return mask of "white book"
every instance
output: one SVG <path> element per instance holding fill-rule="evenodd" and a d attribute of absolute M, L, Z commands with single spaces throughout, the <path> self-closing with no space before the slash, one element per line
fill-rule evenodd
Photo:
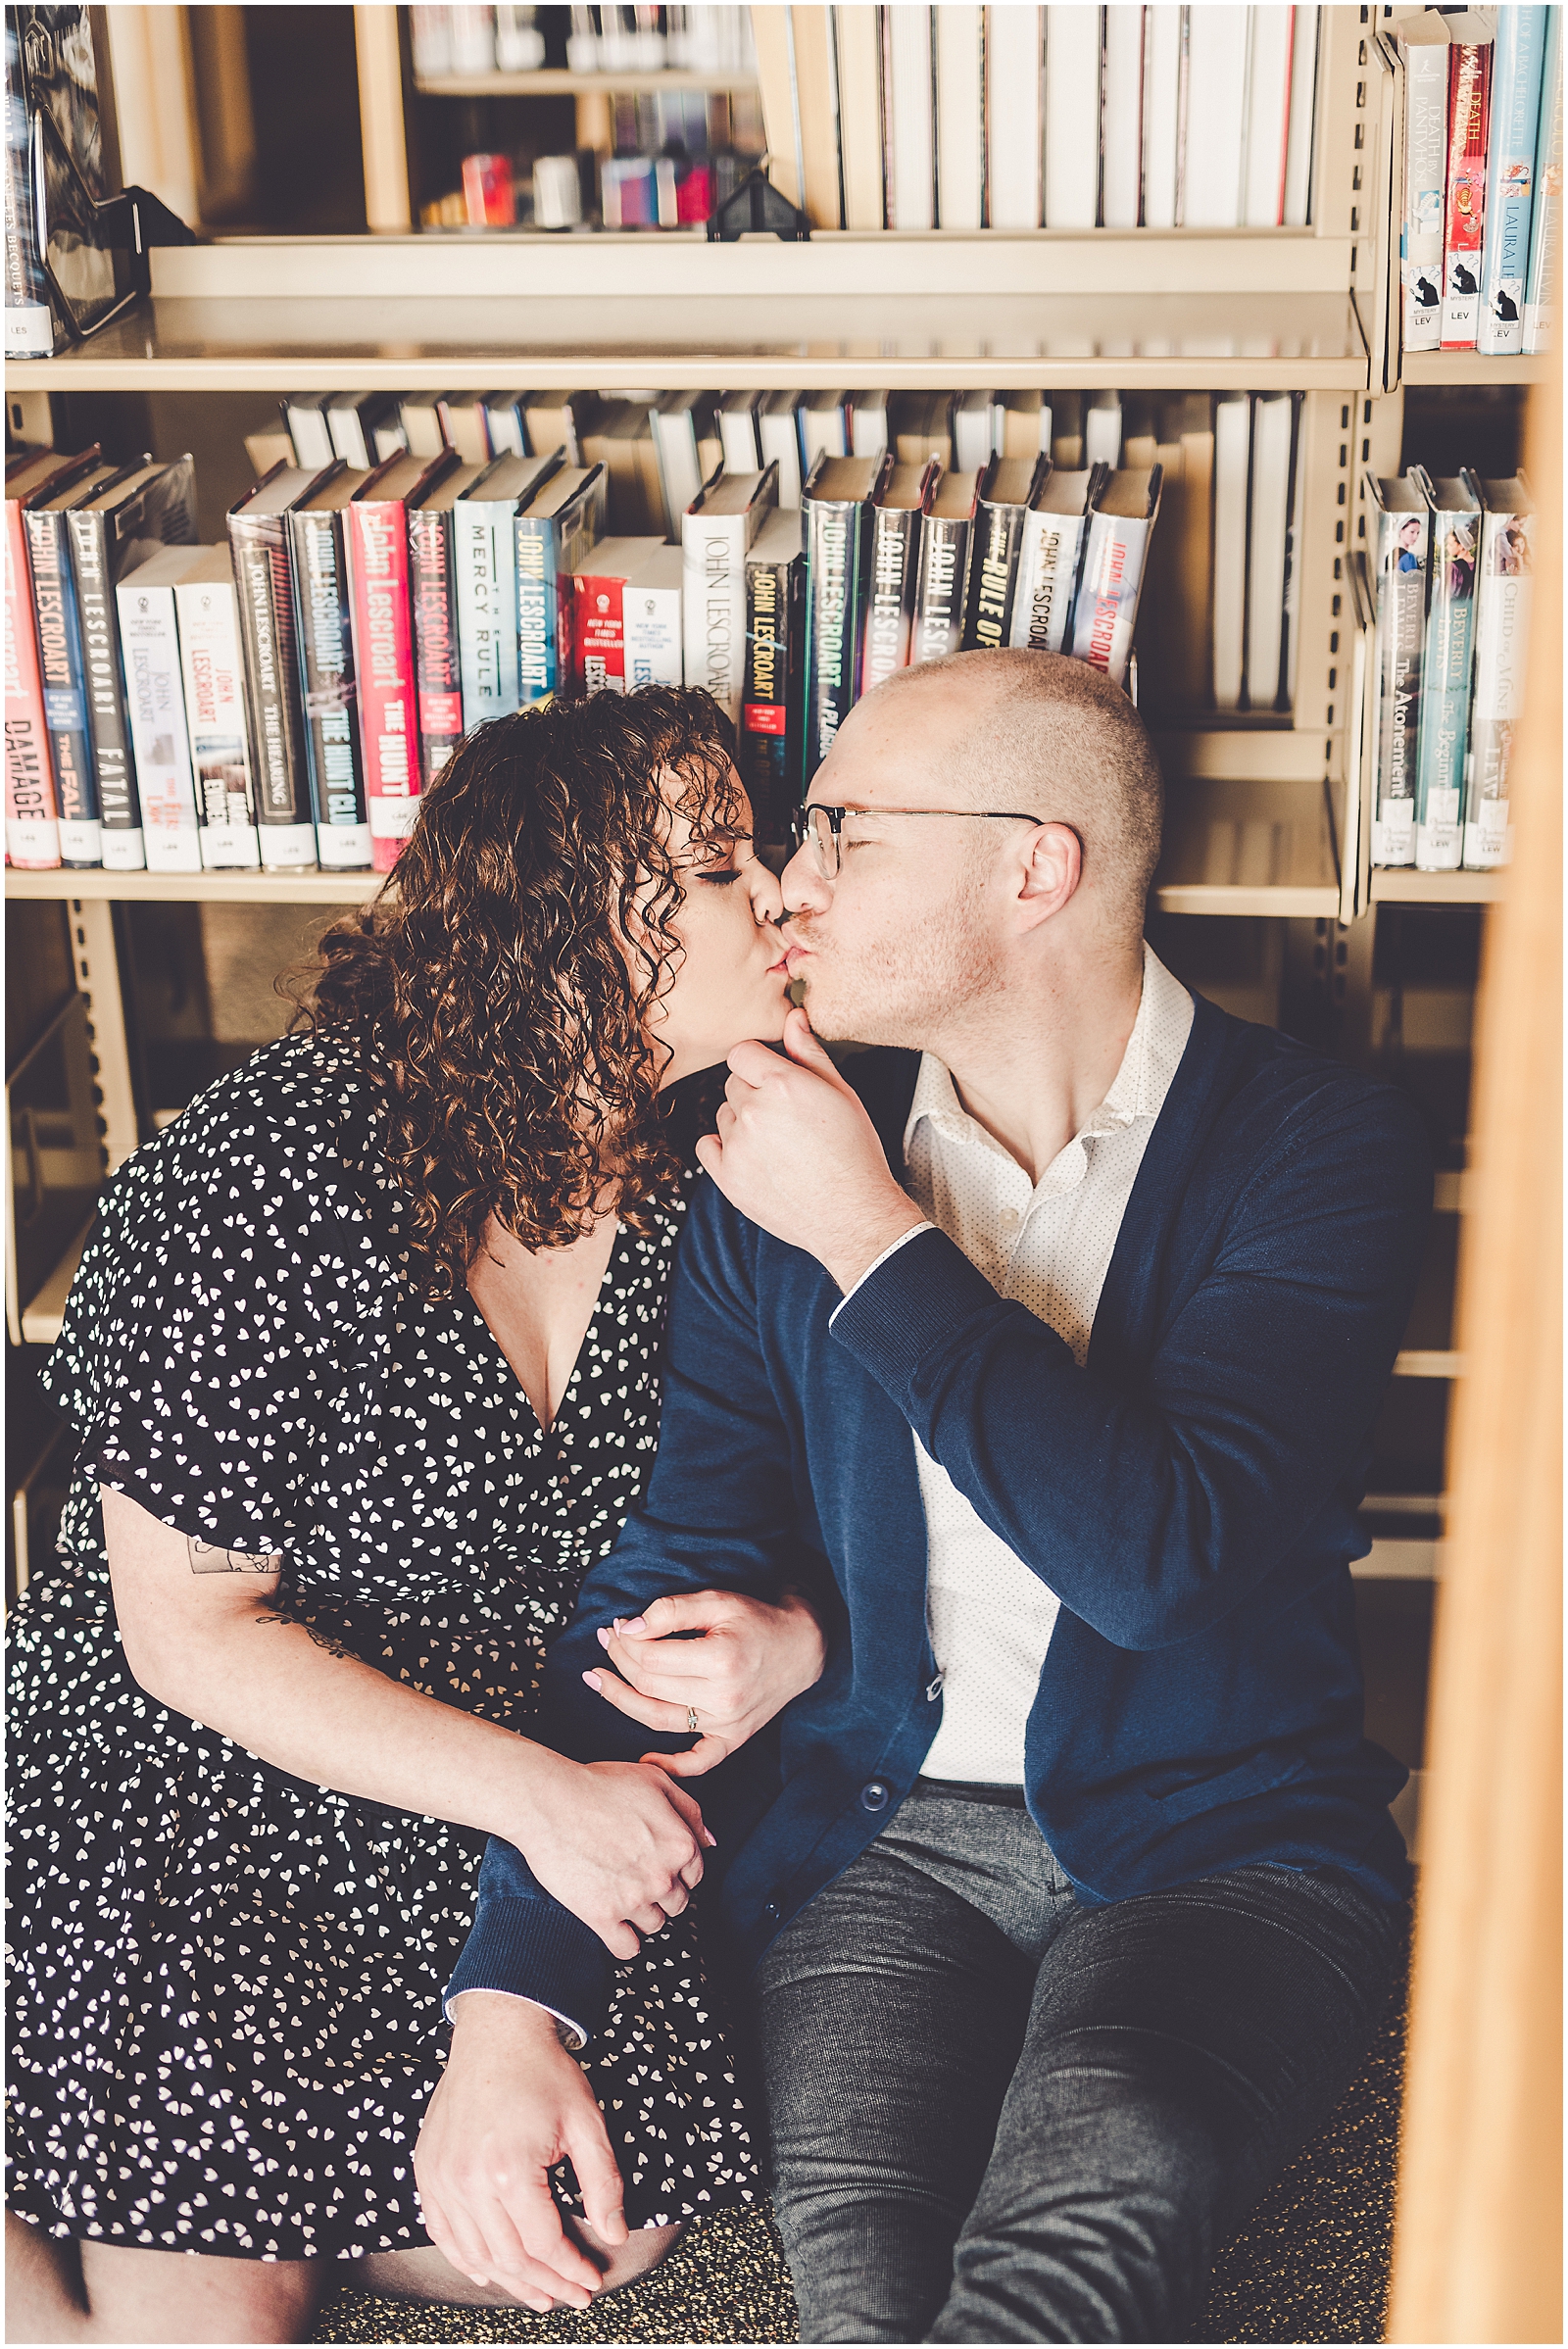
<path fill-rule="evenodd" d="M 1100 99 L 1100 9 L 1091 6 L 1054 4 L 1047 10 L 1045 130 L 1045 223 L 1049 228 L 1091 229 L 1098 224 Z"/>
<path fill-rule="evenodd" d="M 855 394 L 852 417 L 852 443 L 850 454 L 856 457 L 876 456 L 889 447 L 887 390 L 871 390 Z"/>
<path fill-rule="evenodd" d="M 1402 343 L 1407 352 L 1440 348 L 1444 264 L 1444 222 L 1450 36 L 1440 13 L 1427 12 L 1400 22 L 1397 34 L 1403 56 L 1405 139 L 1401 231 Z"/>
<path fill-rule="evenodd" d="M 890 8 L 887 19 L 891 70 L 888 107 L 891 120 L 891 153 L 888 160 L 890 227 L 900 230 L 926 229 L 933 227 L 935 166 L 933 131 L 933 46 L 931 11 L 925 6 L 901 5 Z"/>
<path fill-rule="evenodd" d="M 1087 468 L 1051 473 L 1024 519 L 1010 631 L 1011 645 L 1061 654 L 1066 648 L 1086 532 L 1088 497 L 1098 478 Z"/>
<path fill-rule="evenodd" d="M 1203 2 L 1189 9 L 1189 122 L 1183 186 L 1183 223 L 1187 228 L 1225 229 L 1240 225 L 1248 79 L 1248 8 Z"/>
<path fill-rule="evenodd" d="M 682 518 L 683 669 L 686 684 L 707 690 L 736 725 L 741 717 L 746 653 L 746 557 L 759 529 L 776 504 L 776 475 L 768 469 L 744 475 L 725 474 L 705 489 Z"/>
<path fill-rule="evenodd" d="M 1233 391 L 1216 399 L 1214 418 L 1213 654 L 1213 695 L 1217 710 L 1239 710 L 1243 685 L 1247 596 L 1248 515 L 1251 395 Z"/>
<path fill-rule="evenodd" d="M 201 558 L 174 587 L 186 719 L 201 828 L 201 856 L 204 869 L 258 868 L 261 862 L 247 733 L 244 675 L 236 595 L 227 546 L 202 549 Z"/>
<path fill-rule="evenodd" d="M 664 497 L 666 535 L 672 540 L 678 535 L 680 518 L 703 486 L 704 475 L 701 443 L 711 434 L 712 420 L 708 394 L 668 394 L 649 412 Z"/>
<path fill-rule="evenodd" d="M 1274 710 L 1280 692 L 1289 545 L 1293 443 L 1298 408 L 1292 393 L 1258 394 L 1253 405 L 1247 605 L 1248 614 L 1246 666 L 1249 708 L 1254 712 Z"/>
<path fill-rule="evenodd" d="M 769 394 L 757 414 L 761 465 L 778 465 L 778 505 L 788 511 L 801 508 L 802 476 L 799 414 L 803 395 L 784 391 Z"/>
<path fill-rule="evenodd" d="M 1086 465 L 1103 464 L 1113 470 L 1120 466 L 1122 450 L 1123 413 L 1119 394 L 1113 390 L 1094 394 L 1085 412 L 1084 461 Z"/>
<path fill-rule="evenodd" d="M 1250 10 L 1251 32 L 1243 187 L 1243 225 L 1253 227 L 1279 226 L 1284 219 L 1292 72 L 1293 9 L 1275 0 Z"/>
<path fill-rule="evenodd" d="M 1315 3 L 1293 8 L 1295 22 L 1292 39 L 1291 80 L 1285 194 L 1284 225 L 1301 227 L 1309 223 L 1316 111 L 1317 60 L 1321 10 Z"/>
<path fill-rule="evenodd" d="M 1512 846 L 1508 775 L 1515 730 L 1522 709 L 1532 612 L 1535 558 L 1535 523 L 1528 482 L 1521 476 L 1506 481 L 1489 480 L 1481 485 L 1485 502 L 1477 580 L 1476 642 L 1469 768 L 1465 802 L 1463 862 L 1466 869 L 1491 869 L 1510 861 Z"/>
<path fill-rule="evenodd" d="M 1144 225 L 1158 228 L 1174 227 L 1177 216 L 1180 92 L 1185 9 L 1162 2 L 1143 9 L 1145 30 L 1142 130 L 1144 185 L 1143 198 Z"/>
<path fill-rule="evenodd" d="M 838 79 L 839 130 L 846 229 L 878 232 L 884 228 L 880 26 L 878 9 L 856 0 L 831 9 L 832 40 Z M 734 11 L 744 25 L 750 23 L 750 10 Z"/>
<path fill-rule="evenodd" d="M 335 455 L 327 411 L 333 395 L 310 393 L 292 396 L 284 403 L 284 416 L 298 465 L 315 469 L 331 464 Z"/>
<path fill-rule="evenodd" d="M 1563 145 L 1563 91 L 1561 48 L 1561 7 L 1553 7 L 1548 17 L 1536 164 L 1530 256 L 1525 291 L 1523 350 L 1530 355 L 1548 353 L 1554 347 L 1552 304 L 1556 275 L 1561 208 Z"/>
<path fill-rule="evenodd" d="M 995 391 L 972 389 L 960 395 L 953 412 L 954 468 L 958 471 L 981 471 L 993 457 L 1002 451 L 1005 425 L 1005 404 Z"/>
<path fill-rule="evenodd" d="M 847 394 L 841 390 L 809 394 L 801 407 L 800 419 L 804 468 L 808 474 L 819 455 L 842 459 L 850 454 Z"/>
<path fill-rule="evenodd" d="M 947 0 L 936 10 L 937 182 L 938 224 L 945 230 L 976 231 L 981 227 L 984 164 L 982 105 L 982 8 L 968 0 Z"/>
<path fill-rule="evenodd" d="M 141 815 L 146 869 L 151 872 L 196 872 L 202 869 L 200 831 L 184 699 L 174 590 L 176 582 L 200 560 L 201 549 L 182 546 L 167 548 L 122 577 L 116 590 L 131 742 Z"/>
<path fill-rule="evenodd" d="M 1123 2 L 1104 11 L 1102 103 L 1102 224 L 1107 228 L 1132 229 L 1141 224 L 1142 136 L 1145 8 Z"/>
<path fill-rule="evenodd" d="M 989 11 L 988 96 L 989 221 L 994 230 L 1033 229 L 1042 223 L 1042 108 L 1044 77 L 1044 11 L 1035 5 L 993 6 Z"/>
<path fill-rule="evenodd" d="M 762 395 L 753 390 L 730 392 L 720 403 L 718 415 L 720 441 L 725 468 L 732 471 L 758 470 L 763 462 L 758 435 L 758 412 Z"/>
<path fill-rule="evenodd" d="M 627 691 L 646 685 L 680 685 L 683 681 L 682 593 L 684 549 L 671 545 L 659 548 L 622 586 L 623 671 Z"/>

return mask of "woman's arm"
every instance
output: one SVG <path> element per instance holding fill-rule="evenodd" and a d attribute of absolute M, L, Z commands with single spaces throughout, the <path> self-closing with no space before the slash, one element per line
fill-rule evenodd
<path fill-rule="evenodd" d="M 540 1883 L 622 1959 L 637 1955 L 640 1933 L 656 1932 L 683 1908 L 702 1872 L 702 1849 L 711 1843 L 696 1802 L 661 1771 L 635 1763 L 576 1764 L 538 1743 L 398 1684 L 272 1608 L 281 1561 L 214 1548 L 165 1525 L 129 1498 L 105 1487 L 100 1493 L 117 1616 L 128 1669 L 149 1696 L 207 1725 L 296 1778 L 398 1810 L 438 1817 L 507 1839 L 522 1850 Z"/>

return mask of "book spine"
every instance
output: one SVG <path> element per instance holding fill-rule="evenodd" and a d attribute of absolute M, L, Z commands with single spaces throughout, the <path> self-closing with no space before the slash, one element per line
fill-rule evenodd
<path fill-rule="evenodd" d="M 347 574 L 340 512 L 292 513 L 287 516 L 307 763 L 318 861 L 324 870 L 370 869 L 372 849 L 364 780 Z"/>
<path fill-rule="evenodd" d="M 154 872 L 193 872 L 201 870 L 200 832 L 181 680 L 179 645 L 172 584 L 138 589 L 132 579 L 119 584 L 117 598 L 130 729 L 142 821 L 147 870 Z"/>
<path fill-rule="evenodd" d="M 550 700 L 561 688 L 561 549 L 554 517 L 520 515 L 515 519 L 514 542 L 517 622 L 519 707 L 528 707 Z"/>
<path fill-rule="evenodd" d="M 1421 673 L 1425 618 L 1430 515 L 1377 512 L 1377 660 L 1379 675 L 1378 744 L 1371 862 L 1379 866 L 1409 866 L 1415 861 L 1414 823 L 1419 753 Z"/>
<path fill-rule="evenodd" d="M 858 604 L 859 577 L 858 543 L 868 509 L 840 502 L 809 499 L 807 506 L 806 777 L 809 778 L 821 763 L 857 697 L 858 679 Z"/>
<path fill-rule="evenodd" d="M 563 685 L 581 678 L 582 661 L 577 642 L 578 606 L 575 589 L 576 576 L 589 568 L 592 551 L 602 533 L 605 508 L 600 495 L 585 495 L 556 520 L 556 577 L 557 675 Z"/>
<path fill-rule="evenodd" d="M 1449 49 L 1450 65 L 1445 252 L 1445 285 L 1441 336 L 1442 349 L 1475 348 L 1478 325 L 1484 234 L 1491 57 L 1491 45 L 1459 44 Z"/>
<path fill-rule="evenodd" d="M 1463 794 L 1470 700 L 1479 514 L 1435 514 L 1431 594 L 1424 652 L 1415 830 L 1415 865 L 1421 871 L 1458 870 L 1461 862 Z"/>
<path fill-rule="evenodd" d="M 465 732 L 491 719 L 514 712 L 519 706 L 516 555 L 514 508 L 499 501 L 459 500 L 452 509 Z"/>
<path fill-rule="evenodd" d="M 1563 147 L 1563 99 L 1561 41 L 1562 8 L 1556 5 L 1548 9 L 1543 78 L 1525 308 L 1523 349 L 1527 355 L 1544 354 L 1554 347 L 1552 307 L 1560 228 Z"/>
<path fill-rule="evenodd" d="M 994 650 L 1008 644 L 1016 590 L 1025 509 L 1019 505 L 981 504 L 975 525 L 975 540 L 962 641 L 965 649 Z"/>
<path fill-rule="evenodd" d="M 787 817 L 800 798 L 801 702 L 800 698 L 801 629 L 805 588 L 805 563 L 799 556 L 787 562 L 751 563 L 747 567 L 747 658 L 739 751 L 739 765 L 752 802 L 756 837 L 763 843 L 782 843 L 787 835 Z"/>
<path fill-rule="evenodd" d="M 1499 10 L 1494 50 L 1484 260 L 1476 342 L 1478 352 L 1494 357 L 1523 353 L 1525 294 L 1547 10 L 1542 5 L 1515 5 Z"/>
<path fill-rule="evenodd" d="M 1061 653 L 1069 642 L 1085 538 L 1085 515 L 1031 511 L 1024 517 L 1018 587 L 1015 592 L 1010 642 L 1030 649 Z"/>
<path fill-rule="evenodd" d="M 66 518 L 71 544 L 82 643 L 87 717 L 99 793 L 102 859 L 105 869 L 123 871 L 145 870 L 145 856 L 122 669 L 117 613 L 109 572 L 108 516 L 92 513 L 68 513 Z"/>
<path fill-rule="evenodd" d="M 575 613 L 573 634 L 575 689 L 587 696 L 606 690 L 624 694 L 627 685 L 623 609 L 624 582 L 617 578 L 578 574 L 571 578 Z"/>
<path fill-rule="evenodd" d="M 30 124 L 19 35 L 21 11 L 7 7 L 4 20 L 5 194 L 6 279 L 4 297 L 4 351 L 6 359 L 52 356 L 55 341 L 49 292 L 38 248 L 33 208 L 30 199 Z"/>
<path fill-rule="evenodd" d="M 1146 519 L 1110 515 L 1098 512 L 1089 518 L 1082 578 L 1076 602 L 1072 647 L 1073 656 L 1105 672 L 1116 684 L 1124 684 L 1132 644 L 1152 524 Z"/>
<path fill-rule="evenodd" d="M 734 722 L 738 721 L 744 691 L 746 610 L 744 516 L 710 517 L 700 510 L 683 517 L 683 611 L 685 681 L 708 691 Z"/>
<path fill-rule="evenodd" d="M 374 871 L 390 871 L 416 819 L 419 785 L 416 695 L 409 584 L 407 510 L 401 501 L 353 501 L 346 511 L 354 659 L 359 697 L 363 764 Z"/>
<path fill-rule="evenodd" d="M 197 798 L 203 869 L 255 869 L 261 860 L 249 745 L 237 590 L 231 579 L 175 586 L 175 600 L 186 720 Z"/>
<path fill-rule="evenodd" d="M 408 514 L 411 612 L 415 645 L 421 784 L 428 790 L 462 741 L 464 730 L 458 614 L 451 512 L 414 509 Z"/>
<path fill-rule="evenodd" d="M 682 593 L 678 585 L 651 586 L 630 581 L 623 596 L 624 652 L 628 689 L 654 684 L 680 685 L 683 681 Z"/>
<path fill-rule="evenodd" d="M 1444 274 L 1444 220 L 1449 50 L 1446 44 L 1412 45 L 1403 50 L 1405 80 L 1405 140 L 1403 215 L 1401 228 L 1402 345 L 1409 351 L 1436 350 L 1440 346 Z"/>
<path fill-rule="evenodd" d="M 61 863 L 58 812 L 45 713 L 24 532 L 20 501 L 6 501 L 4 662 L 5 692 L 6 846 L 8 862 L 22 869 L 55 868 Z"/>
<path fill-rule="evenodd" d="M 1509 819 L 1508 776 L 1515 729 L 1521 711 L 1533 599 L 1534 516 L 1487 514 L 1483 521 L 1476 633 L 1475 686 L 1462 861 L 1466 869 L 1492 869 L 1510 861 L 1512 841 Z"/>
<path fill-rule="evenodd" d="M 974 526 L 968 517 L 938 517 L 928 514 L 922 517 L 911 663 L 918 663 L 959 649 L 968 582 L 969 548 Z"/>
<path fill-rule="evenodd" d="M 85 670 L 74 586 L 63 514 L 24 513 L 45 715 L 58 799 L 62 863 L 82 869 L 102 864 L 101 824 L 87 721 Z"/>
<path fill-rule="evenodd" d="M 862 693 L 867 693 L 909 662 L 914 631 L 921 514 L 916 509 L 873 508 L 862 655 Z"/>
<path fill-rule="evenodd" d="M 274 871 L 313 868 L 318 862 L 315 825 L 312 821 L 285 516 L 229 517 L 230 549 L 239 607 L 247 703 L 250 716 L 262 865 Z"/>

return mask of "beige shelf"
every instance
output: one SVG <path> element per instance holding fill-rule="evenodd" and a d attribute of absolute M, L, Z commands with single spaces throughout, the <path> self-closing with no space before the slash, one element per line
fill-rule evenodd
<path fill-rule="evenodd" d="M 20 1317 L 24 1341 L 28 1344 L 53 1345 L 59 1338 L 67 1298 L 80 1261 L 93 1219 L 89 1218 L 42 1288 Z"/>
<path fill-rule="evenodd" d="M 1500 902 L 1505 893 L 1505 873 L 1501 871 L 1470 872 L 1420 872 L 1407 868 L 1373 868 L 1370 875 L 1371 902 L 1442 905 Z"/>
<path fill-rule="evenodd" d="M 1465 1375 L 1465 1358 L 1461 1352 L 1445 1349 L 1406 1349 L 1396 1356 L 1394 1375 L 1397 1377 L 1444 1380 L 1457 1380 Z"/>
<path fill-rule="evenodd" d="M 530 72 L 416 77 L 415 86 L 423 95 L 462 97 L 572 95 L 596 92 L 633 94 L 657 93 L 757 91 L 760 85 L 754 73 L 706 73 L 677 70 L 643 72 L 611 71 L 588 73 L 544 69 Z"/>
<path fill-rule="evenodd" d="M 5 873 L 5 895 L 8 900 L 36 899 L 168 903 L 246 903 L 354 905 L 367 903 L 376 894 L 385 876 L 368 873 L 216 871 L 182 874 L 117 873 L 96 869 L 19 870 L 8 866 Z"/>
<path fill-rule="evenodd" d="M 1400 365 L 1400 380 L 1406 385 L 1536 384 L 1548 380 L 1555 362 L 1551 356 L 1491 358 L 1469 352 L 1403 353 Z"/>
<path fill-rule="evenodd" d="M 1333 919 L 1339 912 L 1341 885 L 1329 799 L 1320 768 L 1314 779 L 1277 780 L 1198 778 L 1176 785 L 1167 797 L 1165 852 L 1155 880 L 1153 902 L 1166 913 Z"/>

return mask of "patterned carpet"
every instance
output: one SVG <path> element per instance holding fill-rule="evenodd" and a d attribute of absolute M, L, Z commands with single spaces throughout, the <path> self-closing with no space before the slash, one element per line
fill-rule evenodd
<path fill-rule="evenodd" d="M 1383 2337 L 1393 2222 L 1395 2162 L 1403 2061 L 1405 1983 L 1397 1982 L 1364 2071 L 1324 2130 L 1283 2173 L 1215 2265 L 1209 2300 L 1192 2342 L 1377 2342 Z M 405 2304 L 341 2287 L 323 2307 L 316 2338 L 320 2342 L 586 2343 L 765 2343 L 797 2339 L 796 2306 L 775 2232 L 765 2212 L 724 2214 L 696 2224 L 650 2278 L 609 2296 L 586 2311 L 537 2317 L 527 2312 Z"/>

